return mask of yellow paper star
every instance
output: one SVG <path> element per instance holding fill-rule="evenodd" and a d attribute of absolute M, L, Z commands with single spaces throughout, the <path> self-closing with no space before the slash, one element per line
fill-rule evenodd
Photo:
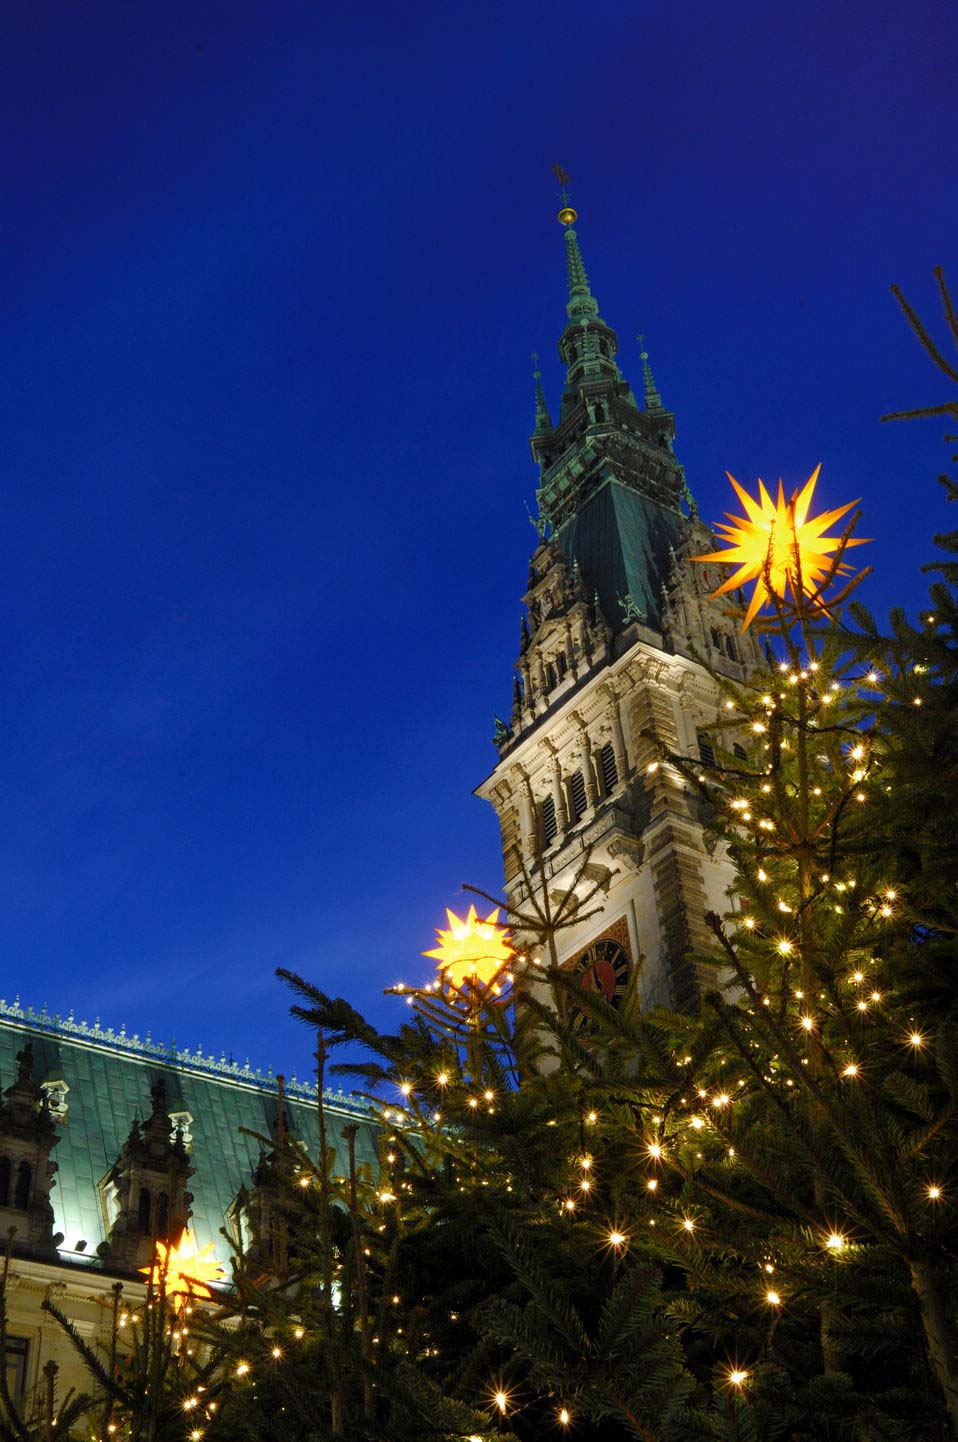
<path fill-rule="evenodd" d="M 462 919 L 447 908 L 449 930 L 437 929 L 438 947 L 422 954 L 437 959 L 439 972 L 450 985 L 458 989 L 468 982 L 489 986 L 515 955 L 513 948 L 508 944 L 508 932 L 506 928 L 498 926 L 499 908 L 495 908 L 484 921 L 478 917 L 474 905 L 470 905 L 466 919 Z"/>
<path fill-rule="evenodd" d="M 140 1269 L 158 1289 L 163 1287 L 167 1296 L 178 1306 L 187 1298 L 204 1296 L 207 1301 L 213 1296 L 209 1283 L 225 1279 L 225 1270 L 221 1263 L 212 1258 L 215 1243 L 209 1243 L 200 1250 L 192 1233 L 186 1228 L 177 1244 L 167 1244 L 160 1240 L 156 1241 L 156 1256 L 153 1263 Z"/>
<path fill-rule="evenodd" d="M 758 503 L 748 495 L 731 474 L 726 473 L 746 512 L 745 518 L 725 513 L 732 524 L 715 526 L 722 540 L 729 542 L 731 548 L 692 558 L 696 561 L 733 565 L 738 568 L 712 595 L 717 598 L 754 579 L 756 583 L 742 627 L 743 632 L 773 593 L 784 599 L 790 590 L 797 605 L 803 591 L 822 612 L 825 608 L 817 594 L 820 582 L 830 574 L 851 575 L 852 567 L 830 559 L 842 543 L 842 536 L 827 536 L 822 533 L 851 510 L 856 501 L 808 520 L 808 513 L 820 470 L 818 465 L 803 488 L 786 501 L 781 480 L 775 503 L 760 479 Z M 844 545 L 851 546 L 867 543 L 862 539 L 848 539 Z"/>

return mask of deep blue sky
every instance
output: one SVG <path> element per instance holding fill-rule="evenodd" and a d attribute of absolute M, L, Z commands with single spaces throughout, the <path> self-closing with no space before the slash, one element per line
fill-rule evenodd
<path fill-rule="evenodd" d="M 704 515 L 716 519 L 727 503 L 723 470 L 802 481 L 820 459 L 824 502 L 864 497 L 874 606 L 921 603 L 931 532 L 950 522 L 933 479 L 946 458 L 939 425 L 880 427 L 881 411 L 945 398 L 887 292 L 896 279 L 930 317 L 937 314 L 931 267 L 956 264 L 954 57 L 958 24 L 951 0 L 786 5 L 544 0 L 526 4 L 125 3 L 47 3 L 3 12 L 0 417 L 4 478 L 0 565 L 4 714 L 0 785 L 0 994 L 303 1073 L 310 1039 L 288 1019 L 273 966 L 295 967 L 384 1020 L 383 984 L 426 974 L 418 957 L 463 880 L 499 884 L 498 826 L 470 790 L 493 765 L 492 712 L 507 710 L 536 476 L 526 448 L 533 417 L 529 351 L 541 350 L 550 398 L 557 400 L 565 273 L 551 162 L 571 171 L 582 246 L 604 317 L 619 331 L 625 373 L 638 378 L 636 331 L 646 332 L 659 387 L 678 418 L 678 451 Z"/>

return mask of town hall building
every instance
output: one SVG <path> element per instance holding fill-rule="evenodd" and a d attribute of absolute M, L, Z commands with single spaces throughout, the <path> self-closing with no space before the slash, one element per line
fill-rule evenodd
<path fill-rule="evenodd" d="M 520 935 L 534 950 L 549 938 L 555 964 L 574 967 L 613 1004 L 634 975 L 643 1007 L 694 1008 L 718 972 L 704 960 L 715 942 L 705 925 L 706 912 L 726 912 L 732 871 L 704 800 L 662 752 L 712 763 L 718 738 L 745 756 L 740 743 L 715 731 L 722 701 L 715 674 L 740 683 L 762 659 L 758 644 L 711 594 L 718 583 L 717 569 L 691 559 L 715 548 L 715 537 L 699 517 L 674 449 L 676 422 L 659 393 L 643 349 L 642 405 L 616 362 L 618 342 L 591 291 L 574 224 L 578 216 L 564 197 L 562 210 L 568 278 L 567 322 L 557 345 L 566 376 L 556 420 L 552 418 L 538 369 L 532 457 L 539 469 L 537 546 L 529 565 L 509 724 L 496 721 L 498 763 L 475 793 L 495 806 L 500 822 L 507 899 L 514 912 L 544 919 Z"/>

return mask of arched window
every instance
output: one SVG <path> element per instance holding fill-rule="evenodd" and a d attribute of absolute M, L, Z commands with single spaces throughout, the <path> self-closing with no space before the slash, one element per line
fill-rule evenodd
<path fill-rule="evenodd" d="M 711 634 L 711 639 L 713 647 L 718 650 L 722 650 L 721 638 L 716 628 L 710 628 Z"/>
<path fill-rule="evenodd" d="M 556 670 L 551 662 L 546 665 L 546 682 L 547 690 L 550 691 L 556 686 L 557 682 Z"/>
<path fill-rule="evenodd" d="M 0 1160 L 0 1206 L 7 1206 L 9 1201 L 9 1197 L 11 1177 L 11 1164 L 9 1158 L 3 1156 Z"/>
<path fill-rule="evenodd" d="M 614 749 L 612 743 L 608 741 L 599 752 L 599 760 L 604 790 L 607 796 L 613 791 L 618 782 L 618 775 Z"/>
<path fill-rule="evenodd" d="M 552 795 L 545 797 L 540 804 L 540 815 L 544 845 L 548 846 L 555 838 L 557 834 L 557 820 L 555 804 Z"/>
<path fill-rule="evenodd" d="M 137 1219 L 140 1232 L 148 1235 L 151 1230 L 151 1195 L 148 1188 L 141 1186 L 139 1191 Z"/>
<path fill-rule="evenodd" d="M 162 1239 L 166 1239 L 169 1228 L 169 1201 L 167 1193 L 162 1193 L 158 1199 L 156 1211 L 156 1236 Z"/>
<path fill-rule="evenodd" d="M 563 680 L 567 671 L 567 659 L 564 652 L 559 652 L 556 656 L 555 661 L 557 676 L 559 681 Z"/>
<path fill-rule="evenodd" d="M 728 657 L 734 661 L 738 661 L 738 649 L 734 637 L 728 633 L 725 638 L 725 646 Z"/>
<path fill-rule="evenodd" d="M 31 1167 L 27 1161 L 21 1161 L 17 1170 L 17 1176 L 13 1206 L 17 1209 L 24 1210 L 28 1207 L 30 1198 L 31 1178 Z"/>

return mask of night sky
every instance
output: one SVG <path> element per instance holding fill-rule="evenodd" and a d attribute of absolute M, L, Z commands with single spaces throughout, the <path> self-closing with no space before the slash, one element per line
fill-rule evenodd
<path fill-rule="evenodd" d="M 801 482 L 821 459 L 820 500 L 830 506 L 862 496 L 875 576 L 861 595 L 877 610 L 922 604 L 931 533 L 953 524 L 934 479 L 948 459 L 940 424 L 880 426 L 882 411 L 945 400 L 947 384 L 920 352 L 887 290 L 897 280 L 943 336 L 931 268 L 943 263 L 957 284 L 954 66 L 958 13 L 950 0 L 824 4 L 522 3 L 509 4 L 125 3 L 52 1 L 3 11 L 0 417 L 4 479 L 0 567 L 4 709 L 0 783 L 0 996 L 304 1074 L 312 1040 L 289 1016 L 273 967 L 296 968 L 383 1021 L 398 1017 L 382 986 L 427 975 L 424 950 L 464 880 L 495 889 L 501 875 L 496 818 L 470 791 L 493 767 L 492 713 L 507 714 L 531 532 L 523 502 L 533 503 L 531 350 L 539 350 L 553 408 L 562 382 L 555 344 L 564 322 L 564 256 L 552 162 L 570 171 L 582 250 L 604 318 L 618 331 L 625 375 L 640 380 L 636 332 L 645 332 L 658 386 L 678 420 L 677 452 L 706 519 L 730 504 L 723 472 Z"/>

